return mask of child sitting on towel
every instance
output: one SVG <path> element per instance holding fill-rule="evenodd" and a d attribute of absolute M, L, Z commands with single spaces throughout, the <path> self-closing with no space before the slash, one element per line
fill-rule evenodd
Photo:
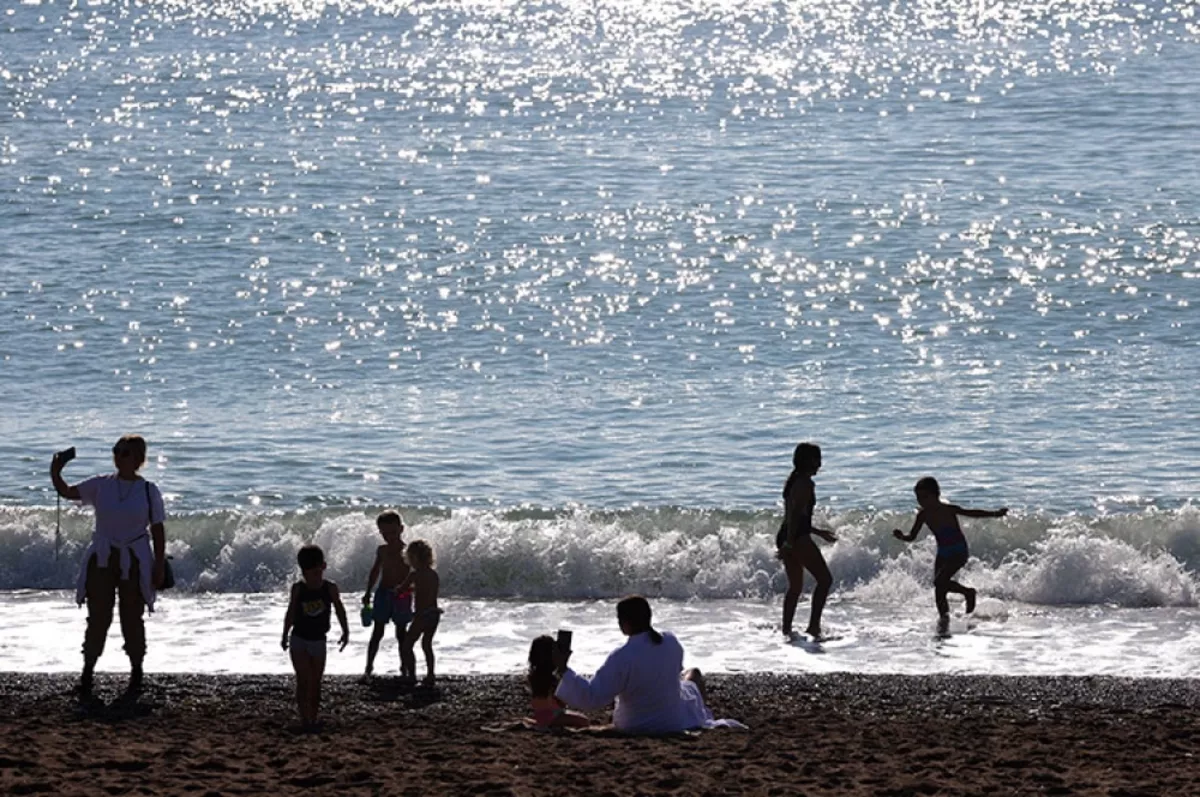
<path fill-rule="evenodd" d="M 585 715 L 567 710 L 565 704 L 554 695 L 560 680 L 555 671 L 553 656 L 556 641 L 552 636 L 544 635 L 533 639 L 529 654 L 528 682 L 531 692 L 534 723 L 539 728 L 568 727 L 587 727 L 591 721 Z"/>

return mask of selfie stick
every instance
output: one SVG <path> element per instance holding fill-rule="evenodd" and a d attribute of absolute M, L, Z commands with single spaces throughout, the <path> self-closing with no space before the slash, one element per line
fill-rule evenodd
<path fill-rule="evenodd" d="M 55 561 L 59 560 L 61 533 L 61 496 L 56 495 L 56 524 L 55 547 Z"/>

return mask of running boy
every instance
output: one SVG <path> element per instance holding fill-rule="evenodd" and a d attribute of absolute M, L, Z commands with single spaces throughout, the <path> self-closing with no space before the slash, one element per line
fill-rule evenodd
<path fill-rule="evenodd" d="M 284 624 L 282 648 L 291 652 L 291 659 L 296 675 L 296 697 L 303 731 L 319 731 L 318 716 L 321 693 L 321 684 L 326 662 L 326 635 L 330 628 L 330 610 L 336 610 L 342 633 L 339 643 L 339 651 L 344 650 L 349 640 L 349 627 L 346 613 L 336 584 L 324 579 L 326 564 L 322 549 L 314 545 L 306 545 L 300 549 L 297 559 L 304 578 L 293 585 Z"/>
<path fill-rule="evenodd" d="M 366 667 L 363 680 L 369 680 L 372 675 L 374 661 L 389 621 L 395 623 L 398 648 L 402 653 L 404 636 L 413 617 L 411 592 L 397 593 L 397 587 L 407 579 L 411 572 L 404 555 L 405 544 L 401 538 L 405 528 L 401 516 L 393 511 L 385 511 L 377 517 L 377 527 L 385 542 L 377 548 L 375 560 L 369 575 L 363 603 L 372 606 L 371 613 L 373 624 L 372 634 L 368 645 Z M 406 669 L 404 658 L 401 654 L 401 676 L 415 678 L 415 671 Z M 374 600 L 372 604 L 372 587 L 378 578 L 378 585 L 374 592 Z"/>
<path fill-rule="evenodd" d="M 427 667 L 427 675 L 423 682 L 427 687 L 434 684 L 434 666 L 435 662 L 432 641 L 438 627 L 442 610 L 438 607 L 439 577 L 434 567 L 434 557 L 430 545 L 422 540 L 415 540 L 407 546 L 406 557 L 413 570 L 399 589 L 412 588 L 414 596 L 414 619 L 405 637 L 401 653 L 405 666 L 411 672 L 415 672 L 415 643 L 420 637 Z"/>
<path fill-rule="evenodd" d="M 969 559 L 968 544 L 958 521 L 959 516 L 974 518 L 1000 518 L 1007 514 L 1007 507 L 995 511 L 971 509 L 941 502 L 939 484 L 934 477 L 924 477 L 915 485 L 915 493 L 920 508 L 910 531 L 906 536 L 899 528 L 893 531 L 895 538 L 912 543 L 923 525 L 929 528 L 938 543 L 934 569 L 935 602 L 939 613 L 939 626 L 947 626 L 949 619 L 948 592 L 954 592 L 965 596 L 965 610 L 967 614 L 974 612 L 976 601 L 976 590 L 962 585 L 952 579 Z"/>

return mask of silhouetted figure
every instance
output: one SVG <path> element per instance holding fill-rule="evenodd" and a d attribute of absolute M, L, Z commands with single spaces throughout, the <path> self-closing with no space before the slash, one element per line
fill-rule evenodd
<path fill-rule="evenodd" d="M 394 511 L 385 511 L 377 517 L 377 527 L 385 543 L 377 548 L 375 560 L 369 575 L 363 603 L 371 606 L 372 633 L 368 646 L 366 667 L 363 680 L 369 680 L 373 672 L 373 664 L 389 621 L 395 624 L 400 663 L 401 677 L 415 678 L 415 672 L 406 669 L 403 654 L 403 642 L 409 623 L 413 620 L 412 591 L 400 592 L 397 588 L 409 577 L 411 570 L 405 558 L 405 544 L 401 537 L 405 529 L 401 516 Z M 378 584 L 372 601 L 372 588 L 378 579 Z"/>
<path fill-rule="evenodd" d="M 528 683 L 530 688 L 534 722 L 539 728 L 568 727 L 587 727 L 591 721 L 584 715 L 567 710 L 566 704 L 555 695 L 560 679 L 555 671 L 554 652 L 557 644 L 554 638 L 544 634 L 534 639 L 531 645 L 529 655 Z"/>
<path fill-rule="evenodd" d="M 292 586 L 281 643 L 284 650 L 289 650 L 296 677 L 296 698 L 303 731 L 319 730 L 318 717 L 320 708 L 322 680 L 326 662 L 326 636 L 331 626 L 330 617 L 335 609 L 343 633 L 339 642 L 339 651 L 344 650 L 349 640 L 349 628 L 346 612 L 336 583 L 324 579 L 326 563 L 322 549 L 315 545 L 306 545 L 298 552 L 297 561 L 304 578 Z"/>
<path fill-rule="evenodd" d="M 927 526 L 935 537 L 937 544 L 934 572 L 935 602 L 939 613 L 939 626 L 942 631 L 948 626 L 949 619 L 948 592 L 954 592 L 965 596 L 965 610 L 967 614 L 974 612 L 976 601 L 976 591 L 953 580 L 958 571 L 966 564 L 969 558 L 968 544 L 958 521 L 958 516 L 977 518 L 1000 518 L 1007 514 L 1007 507 L 995 511 L 970 509 L 942 502 L 940 496 L 940 486 L 934 477 L 925 477 L 918 481 L 914 489 L 920 509 L 907 536 L 899 528 L 893 531 L 894 536 L 902 541 L 913 542 L 922 526 Z"/>
<path fill-rule="evenodd" d="M 623 646 L 612 652 L 590 680 L 575 673 L 567 665 L 571 654 L 554 645 L 553 652 L 556 669 L 561 679 L 555 694 L 568 706 L 586 711 L 601 709 L 615 702 L 613 722 L 616 729 L 630 733 L 649 734 L 674 733 L 711 724 L 712 716 L 705 705 L 703 679 L 699 670 L 691 669 L 681 673 L 683 662 L 683 648 L 673 634 L 655 631 L 651 625 L 651 610 L 647 601 L 639 596 L 630 596 L 617 603 L 617 616 L 620 629 L 629 638 Z"/>
<path fill-rule="evenodd" d="M 778 555 L 784 564 L 788 580 L 788 589 L 784 599 L 782 629 L 784 635 L 791 636 L 793 621 L 797 603 L 802 593 L 804 571 L 811 573 L 816 581 L 812 594 L 810 618 L 806 633 L 816 638 L 821 637 L 821 618 L 832 582 L 832 576 L 821 552 L 813 539 L 814 534 L 832 543 L 838 538 L 830 531 L 817 528 L 811 524 L 816 501 L 815 488 L 812 478 L 820 469 L 822 464 L 820 447 L 810 443 L 800 443 L 795 449 L 793 457 L 793 470 L 786 481 L 783 491 L 785 510 L 784 522 L 777 537 Z"/>
<path fill-rule="evenodd" d="M 163 584 L 165 569 L 164 505 L 160 489 L 137 474 L 146 457 L 146 441 L 139 435 L 125 435 L 111 449 L 117 472 L 88 479 L 76 485 L 68 485 L 60 475 L 66 461 L 57 454 L 51 464 L 51 479 L 58 495 L 94 507 L 95 523 L 92 539 L 85 553 L 77 580 L 76 601 L 88 607 L 87 629 L 83 646 L 84 666 L 79 686 L 81 698 L 88 699 L 92 696 L 95 663 L 103 653 L 115 603 L 119 603 L 119 617 L 127 655 L 131 663 L 131 675 L 126 695 L 134 698 L 142 689 L 146 645 L 143 611 L 146 606 L 153 612 L 155 589 Z"/>
<path fill-rule="evenodd" d="M 432 642 L 439 625 L 442 610 L 438 605 L 440 579 L 434 567 L 434 555 L 431 547 L 425 540 L 415 540 L 407 546 L 405 554 L 412 571 L 404 582 L 398 587 L 398 591 L 412 590 L 414 601 L 414 617 L 402 644 L 402 666 L 415 675 L 415 644 L 420 638 L 428 672 L 423 682 L 425 686 L 433 686 L 435 678 L 435 660 Z"/>

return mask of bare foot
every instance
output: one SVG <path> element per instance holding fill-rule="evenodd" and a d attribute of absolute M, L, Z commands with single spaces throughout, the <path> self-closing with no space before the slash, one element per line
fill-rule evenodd
<path fill-rule="evenodd" d="M 968 588 L 965 597 L 965 613 L 969 614 L 974 612 L 976 605 L 977 591 L 972 588 Z"/>

